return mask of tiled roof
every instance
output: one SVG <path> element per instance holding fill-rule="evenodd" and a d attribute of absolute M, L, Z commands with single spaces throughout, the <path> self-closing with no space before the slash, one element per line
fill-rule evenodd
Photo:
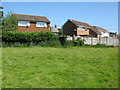
<path fill-rule="evenodd" d="M 92 26 L 94 27 L 99 31 L 108 32 L 109 34 L 109 31 L 108 31 L 103 28 L 96 26 Z"/>
<path fill-rule="evenodd" d="M 95 32 L 95 33 L 100 34 L 102 33 L 100 32 L 94 27 L 93 27 L 87 23 L 82 22 L 70 19 L 71 23 L 72 22 L 77 26 L 84 26 L 89 28 Z"/>
<path fill-rule="evenodd" d="M 12 15 L 16 15 L 17 19 L 21 21 L 23 20 L 28 21 L 43 22 L 46 22 L 50 23 L 50 21 L 44 16 L 40 16 L 28 15 L 18 14 L 14 14 Z"/>

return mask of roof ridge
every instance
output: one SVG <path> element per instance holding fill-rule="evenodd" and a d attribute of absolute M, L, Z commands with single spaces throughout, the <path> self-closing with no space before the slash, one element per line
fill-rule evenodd
<path fill-rule="evenodd" d="M 50 22 L 46 16 L 40 16 L 30 15 L 20 14 L 12 13 L 12 15 L 16 15 L 16 16 L 18 20 L 22 20 L 35 21 L 39 21 Z"/>
<path fill-rule="evenodd" d="M 13 13 L 14 15 L 18 15 L 29 16 L 41 17 L 47 17 L 45 16 L 41 16 L 31 15 L 19 14 Z"/>
<path fill-rule="evenodd" d="M 78 21 L 76 20 L 70 19 L 70 21 L 74 21 L 79 22 L 85 24 L 87 24 L 91 26 L 91 25 L 85 22 Z"/>

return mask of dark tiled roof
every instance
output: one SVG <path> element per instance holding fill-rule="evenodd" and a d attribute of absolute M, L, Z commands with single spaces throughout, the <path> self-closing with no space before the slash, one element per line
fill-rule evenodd
<path fill-rule="evenodd" d="M 84 26 L 89 28 L 95 32 L 95 33 L 100 34 L 102 33 L 100 32 L 94 27 L 93 27 L 87 23 L 82 22 L 74 20 L 71 20 L 70 18 L 71 23 L 72 22 L 77 26 Z"/>
<path fill-rule="evenodd" d="M 42 22 L 46 22 L 50 23 L 50 21 L 44 16 L 39 16 L 29 15 L 17 14 L 12 14 L 16 16 L 18 20 L 23 21 L 21 20 L 29 21 Z"/>
<path fill-rule="evenodd" d="M 92 26 L 94 27 L 99 31 L 108 32 L 109 34 L 109 31 L 108 31 L 103 28 L 96 26 Z"/>

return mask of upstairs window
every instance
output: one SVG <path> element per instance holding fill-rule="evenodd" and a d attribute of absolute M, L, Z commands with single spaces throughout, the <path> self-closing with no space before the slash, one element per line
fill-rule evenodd
<path fill-rule="evenodd" d="M 30 26 L 30 22 L 28 21 L 18 21 L 18 26 Z"/>
<path fill-rule="evenodd" d="M 36 27 L 47 27 L 47 26 L 46 22 L 36 22 Z"/>

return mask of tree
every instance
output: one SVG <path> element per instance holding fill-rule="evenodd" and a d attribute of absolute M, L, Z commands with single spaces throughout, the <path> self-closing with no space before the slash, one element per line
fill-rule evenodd
<path fill-rule="evenodd" d="M 8 14 L 4 17 L 3 18 L 3 25 L 2 29 L 5 31 L 17 31 L 18 27 L 18 22 L 16 16 L 11 13 L 13 12 L 8 12 Z"/>

